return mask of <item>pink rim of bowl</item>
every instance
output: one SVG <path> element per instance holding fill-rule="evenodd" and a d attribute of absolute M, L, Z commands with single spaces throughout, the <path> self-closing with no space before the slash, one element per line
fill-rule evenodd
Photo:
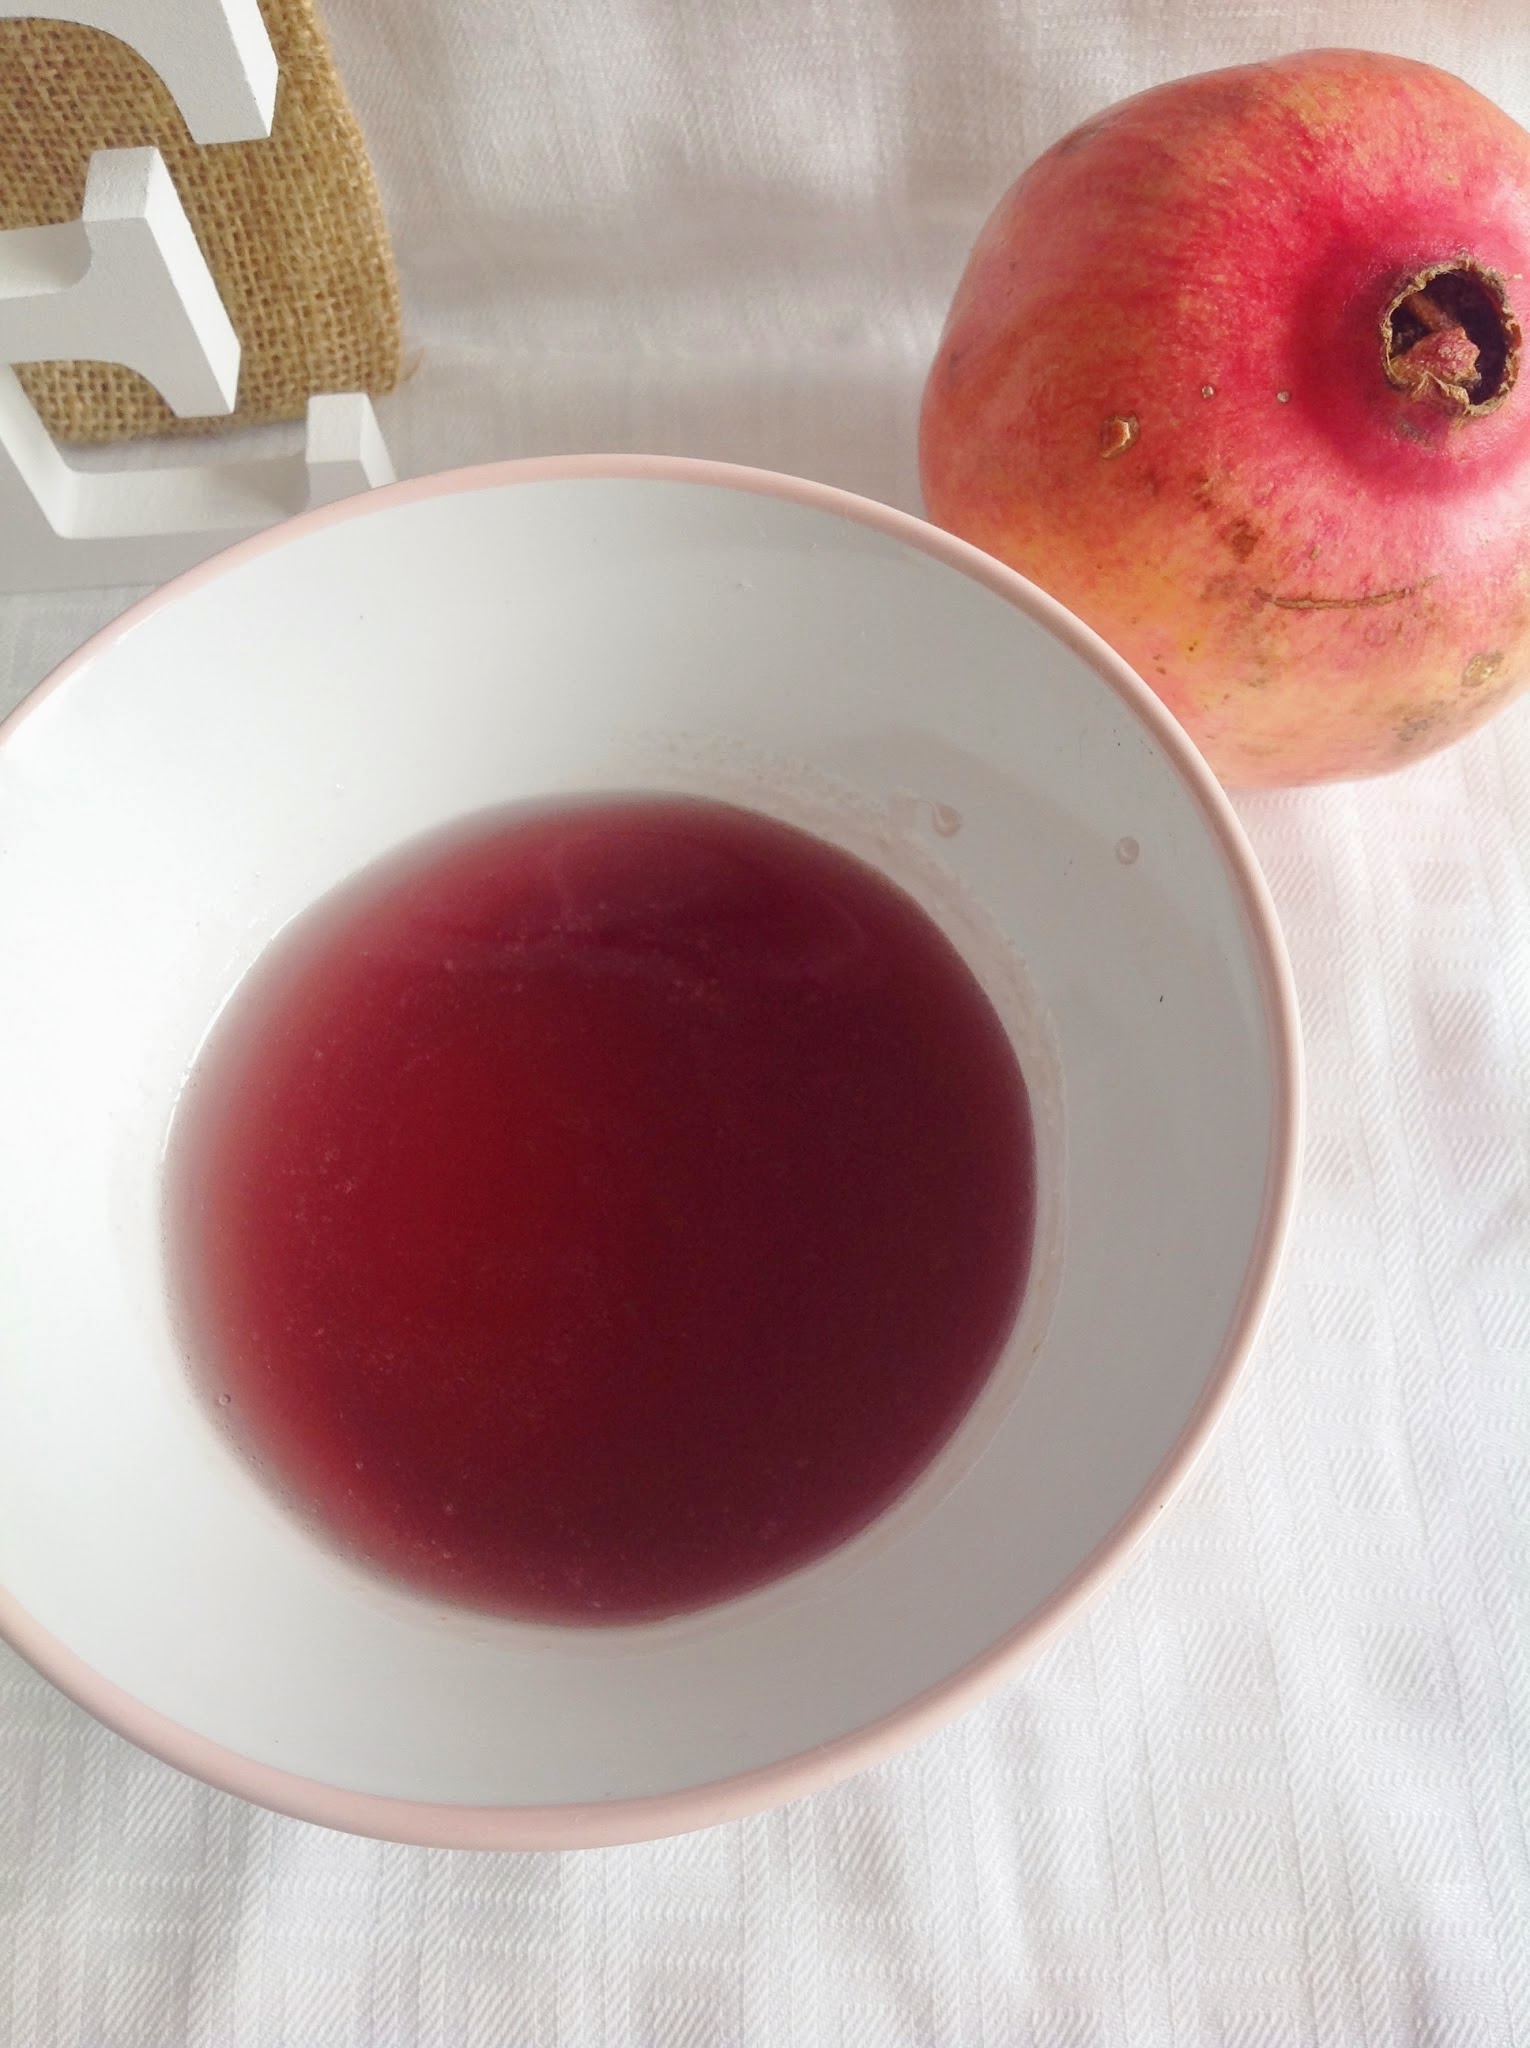
<path fill-rule="evenodd" d="M 1303 1116 L 1299 1021 L 1291 974 L 1270 894 L 1232 806 L 1188 737 L 1153 693 L 1103 640 L 1037 586 L 972 546 L 912 515 L 827 485 L 723 463 L 670 457 L 576 456 L 476 466 L 397 484 L 288 520 L 211 558 L 135 604 L 64 662 L 0 727 L 0 744 L 32 705 L 151 614 L 249 557 L 328 525 L 437 495 L 582 478 L 686 482 L 772 496 L 855 521 L 911 546 L 1000 595 L 1080 656 L 1116 693 L 1158 745 L 1191 796 L 1224 862 L 1254 955 L 1271 1053 L 1272 1110 L 1269 1159 L 1259 1226 L 1236 1307 L 1200 1399 L 1175 1445 L 1133 1507 L 1052 1599 L 975 1661 L 894 1712 L 844 1738 L 756 1770 L 671 1794 L 578 1805 L 495 1807 L 420 1802 L 338 1789 L 244 1757 L 159 1714 L 103 1677 L 40 1626 L 0 1587 L 0 1636 L 63 1693 L 116 1733 L 194 1778 L 290 1817 L 378 1839 L 432 1847 L 534 1850 L 608 1846 L 661 1838 L 753 1814 L 822 1789 L 914 1743 L 983 1698 L 1101 1589 L 1177 1492 L 1226 1407 L 1260 1329 L 1278 1270 L 1295 1202 Z"/>

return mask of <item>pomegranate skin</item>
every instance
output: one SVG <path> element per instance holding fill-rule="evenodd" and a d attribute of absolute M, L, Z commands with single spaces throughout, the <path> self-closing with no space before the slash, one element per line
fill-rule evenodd
<path fill-rule="evenodd" d="M 1121 103 L 1074 131 L 1037 160 L 1000 203 L 971 253 L 926 387 L 920 429 L 920 467 L 930 517 L 1031 577 L 1101 632 L 1163 698 L 1229 785 L 1319 782 L 1392 770 L 1470 732 L 1530 681 L 1530 370 L 1520 379 L 1517 301 L 1530 298 L 1530 134 L 1460 80 L 1419 62 L 1339 49 L 1178 80 Z"/>

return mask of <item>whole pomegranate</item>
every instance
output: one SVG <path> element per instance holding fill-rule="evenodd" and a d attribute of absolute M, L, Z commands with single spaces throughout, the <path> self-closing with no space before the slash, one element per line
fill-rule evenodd
<path fill-rule="evenodd" d="M 1104 635 L 1161 695 L 1229 784 L 1293 783 L 1368 774 L 1409 762 L 1473 729 L 1530 679 L 1530 377 L 1517 389 L 1522 337 L 1511 300 L 1530 289 L 1530 135 L 1462 81 L 1422 64 L 1360 51 L 1317 51 L 1173 82 L 1122 103 L 1074 131 L 1037 160 L 997 207 L 969 260 L 925 391 L 920 460 L 930 516 L 1035 579 Z"/>

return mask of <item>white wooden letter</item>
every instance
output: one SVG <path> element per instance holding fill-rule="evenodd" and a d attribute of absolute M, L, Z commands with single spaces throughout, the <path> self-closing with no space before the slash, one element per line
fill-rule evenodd
<path fill-rule="evenodd" d="M 0 232 L 0 591 L 137 584 L 164 580 L 228 543 L 293 513 L 390 480 L 393 474 L 369 398 L 359 393 L 311 398 L 304 451 L 291 456 L 253 459 L 229 455 L 181 465 L 82 471 L 70 465 L 54 445 L 9 365 L 42 360 L 98 360 L 124 364 L 142 374 L 180 417 L 224 416 L 234 408 L 241 348 L 162 157 L 154 148 L 100 151 L 91 158 L 79 221 Z M 277 65 L 254 0 L 0 0 L 0 16 L 34 15 L 80 21 L 130 45 L 151 63 L 170 89 L 198 143 L 257 140 L 270 133 Z"/>

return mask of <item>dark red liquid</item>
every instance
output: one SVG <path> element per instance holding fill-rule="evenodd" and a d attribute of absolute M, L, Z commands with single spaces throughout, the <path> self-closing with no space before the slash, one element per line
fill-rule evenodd
<path fill-rule="evenodd" d="M 1006 1034 L 971 973 L 924 912 L 871 868 L 810 836 L 740 809 L 683 799 L 626 797 L 503 814 L 378 866 L 316 907 L 275 943 L 220 1020 L 181 1107 L 172 1150 L 170 1245 L 197 1374 L 242 1448 L 310 1521 L 353 1556 L 447 1600 L 523 1617 L 582 1622 L 653 1618 L 734 1595 L 822 1554 L 888 1506 L 949 1436 L 996 1362 L 1023 1293 L 1032 1236 L 1035 1162 L 1025 1087 Z"/>

